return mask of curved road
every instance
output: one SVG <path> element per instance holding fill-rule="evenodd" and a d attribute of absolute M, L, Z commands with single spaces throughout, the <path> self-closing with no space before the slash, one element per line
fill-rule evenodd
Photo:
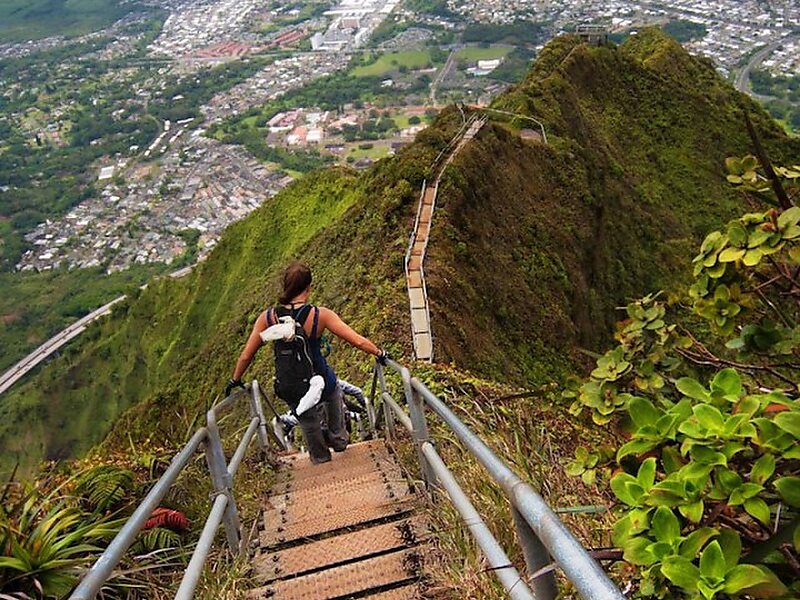
<path fill-rule="evenodd" d="M 113 306 L 127 298 L 124 294 L 88 314 L 69 326 L 46 341 L 0 376 L 0 395 L 6 391 L 31 370 L 54 352 L 79 335 L 93 322 L 110 313 Z M 179 278 L 191 272 L 195 265 L 191 265 L 169 274 L 170 278 Z M 142 289 L 147 287 L 145 283 Z"/>
<path fill-rule="evenodd" d="M 751 70 L 758 66 L 766 57 L 785 42 L 788 38 L 786 40 L 782 39 L 768 45 L 757 52 L 753 55 L 747 64 L 737 76 L 734 85 L 738 91 L 754 95 L 749 87 L 749 78 Z"/>

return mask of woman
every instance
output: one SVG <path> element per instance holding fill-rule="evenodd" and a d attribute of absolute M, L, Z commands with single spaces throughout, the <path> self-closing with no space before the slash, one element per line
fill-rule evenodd
<path fill-rule="evenodd" d="M 301 322 L 307 338 L 315 373 L 323 377 L 325 384 L 319 407 L 303 412 L 298 418 L 313 464 L 331 461 L 329 446 L 338 452 L 345 451 L 349 438 L 345 427 L 342 390 L 337 384 L 337 377 L 322 355 L 320 338 L 326 330 L 359 349 L 375 356 L 383 365 L 388 357 L 387 353 L 349 327 L 334 311 L 324 307 L 307 306 L 311 289 L 312 275 L 308 266 L 296 260 L 285 269 L 283 276 L 283 291 L 279 298 L 280 306 L 264 311 L 258 318 L 236 365 L 233 375 L 225 390 L 226 397 L 235 386 L 242 386 L 241 378 L 262 343 L 261 332 L 278 322 L 278 317 L 288 311 Z M 318 412 L 320 406 L 325 410 L 328 425 L 327 432 L 323 433 Z"/>

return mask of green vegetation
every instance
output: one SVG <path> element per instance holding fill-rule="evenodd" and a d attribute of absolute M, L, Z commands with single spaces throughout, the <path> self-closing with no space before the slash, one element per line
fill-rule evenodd
<path fill-rule="evenodd" d="M 724 365 L 694 364 L 677 322 L 703 342 L 719 328 L 731 328 L 718 345 L 706 344 L 700 361 L 724 359 L 763 367 L 787 346 L 779 360 L 795 364 L 795 242 L 800 216 L 796 209 L 767 211 L 766 204 L 740 219 L 746 205 L 728 182 L 747 187 L 752 206 L 770 199 L 753 159 L 724 162 L 750 151 L 741 113 L 746 110 L 775 164 L 795 164 L 800 148 L 757 105 L 722 81 L 708 63 L 691 57 L 664 33 L 650 28 L 619 47 L 589 47 L 568 36 L 547 44 L 528 76 L 493 105 L 521 116 L 493 118 L 448 166 L 441 183 L 425 267 L 438 364 L 421 377 L 463 410 L 464 417 L 557 506 L 595 502 L 607 492 L 585 486 L 608 479 L 608 446 L 625 448 L 611 491 L 642 518 L 614 536 L 640 564 L 641 594 L 720 596 L 718 591 L 741 592 L 743 575 L 778 586 L 765 570 L 738 569 L 740 554 L 756 547 L 739 531 L 740 547 L 728 532 L 731 518 L 766 538 L 764 500 L 771 526 L 779 498 L 792 519 L 797 505 L 796 400 L 770 397 L 789 417 L 766 413 L 758 386 L 781 378 L 764 369 L 737 369 L 738 381 Z M 28 473 L 39 458 L 75 455 L 109 431 L 100 451 L 108 453 L 147 440 L 183 440 L 227 377 L 255 318 L 276 295 L 280 270 L 291 257 L 307 260 L 314 271 L 314 302 L 334 307 L 354 327 L 405 360 L 410 350 L 403 258 L 422 180 L 431 180 L 430 163 L 463 123 L 461 110 L 451 106 L 409 146 L 360 175 L 343 168 L 313 172 L 228 230 L 209 259 L 183 280 L 158 280 L 86 335 L 85 340 L 6 398 L 0 412 L 0 457 L 21 461 Z M 566 415 L 558 384 L 587 364 L 586 352 L 606 352 L 618 307 L 657 288 L 669 290 L 666 305 L 653 296 L 631 306 L 628 320 L 616 330 L 619 344 L 599 361 L 582 393 L 596 420 Z M 513 539 L 510 524 L 496 516 L 508 510 L 469 459 L 456 467 L 502 539 Z M 441 571 L 458 584 L 459 597 L 495 598 L 492 586 L 444 558 Z M 339 374 L 365 383 L 371 360 L 342 344 L 331 356 Z M 434 516 L 443 527 L 443 547 L 457 553 L 471 546 L 446 509 Z M 577 528 L 585 540 L 608 547 L 610 515 Z M 675 321 L 691 279 L 690 259 L 700 245 L 690 319 Z M 597 429 L 593 422 L 630 414 L 629 440 L 619 440 L 617 429 Z M 543 121 L 549 144 L 521 139 L 518 132 L 532 124 L 524 115 Z M 696 528 L 698 480 L 711 491 L 700 510 L 714 532 Z M 268 381 L 271 361 L 264 353 L 246 376 Z M 534 399 L 509 402 L 500 397 L 523 385 Z M 462 457 L 457 443 L 444 439 L 442 453 Z M 583 478 L 570 485 L 561 475 L 561 464 Z M 567 467 L 577 439 L 589 446 Z M 732 223 L 702 243 L 706 235 L 731 219 Z M 680 470 L 693 461 L 702 466 L 689 474 Z M 797 180 L 794 168 L 778 173 Z M 783 565 L 768 568 L 783 578 Z"/>
<path fill-rule="evenodd" d="M 428 14 L 448 19 L 457 19 L 461 17 L 454 13 L 448 8 L 446 0 L 406 0 L 403 7 L 413 12 L 424 14 Z"/>
<path fill-rule="evenodd" d="M 751 87 L 756 94 L 771 97 L 764 102 L 765 106 L 772 116 L 781 121 L 786 123 L 790 130 L 800 133 L 800 76 L 774 76 L 766 71 L 756 70 L 750 74 Z"/>
<path fill-rule="evenodd" d="M 430 51 L 422 50 L 417 51 L 407 51 L 383 54 L 371 64 L 354 68 L 351 73 L 357 77 L 377 77 L 382 76 L 405 69 L 420 69 L 432 66 Z"/>
<path fill-rule="evenodd" d="M 165 265 L 137 266 L 127 270 L 107 275 L 100 269 L 60 270 L 41 273 L 0 273 L 0 286 L 4 290 L 0 300 L 0 346 L 3 350 L 0 359 L 0 372 L 5 370 L 50 337 L 78 319 L 122 294 L 131 293 L 153 276 L 167 270 Z"/>
<path fill-rule="evenodd" d="M 662 31 L 673 38 L 680 43 L 683 43 L 704 38 L 707 33 L 707 28 L 703 24 L 685 20 L 672 20 L 661 27 Z"/>
<path fill-rule="evenodd" d="M 542 22 L 516 21 L 508 24 L 495 24 L 475 22 L 469 23 L 462 34 L 462 41 L 466 43 L 484 43 L 488 44 L 495 43 L 523 46 L 527 45 L 532 46 L 544 41 L 549 34 L 550 23 Z"/>
<path fill-rule="evenodd" d="M 490 78 L 503 83 L 516 83 L 524 79 L 531 67 L 532 61 L 534 56 L 533 52 L 524 48 L 514 48 L 506 57 L 499 67 L 492 71 L 489 75 Z"/>
<path fill-rule="evenodd" d="M 775 169 L 777 175 L 767 176 L 754 156 L 728 159 L 729 180 L 755 204 L 764 201 L 780 208 L 746 214 L 707 236 L 694 260 L 694 283 L 677 298 L 666 303 L 651 295 L 628 305 L 626 320 L 618 325 L 617 346 L 600 358 L 588 381 L 571 394 L 575 415 L 588 407 L 594 422 L 603 425 L 615 420 L 617 413 L 627 414 L 628 441 L 602 463 L 625 470 L 610 477 L 610 487 L 626 509 L 614 526 L 614 543 L 624 549 L 624 559 L 639 568 L 639 594 L 647 597 L 684 596 L 709 599 L 742 595 L 757 598 L 792 596 L 787 586 L 797 589 L 797 556 L 800 549 L 800 402 L 796 398 L 800 344 L 800 313 L 794 296 L 800 289 L 793 275 L 800 260 L 800 209 L 789 200 L 800 188 L 800 165 Z M 693 317 L 700 317 L 708 326 L 702 328 Z"/>
<path fill-rule="evenodd" d="M 484 47 L 472 46 L 460 48 L 456 53 L 456 60 L 463 61 L 467 61 L 473 63 L 479 60 L 490 60 L 505 57 L 512 51 L 512 47 L 494 46 Z"/>
<path fill-rule="evenodd" d="M 351 157 L 355 160 L 363 158 L 367 158 L 375 160 L 388 156 L 390 148 L 388 144 L 384 143 L 375 144 L 369 143 L 363 143 L 359 144 L 354 144 L 348 147 L 345 157 L 348 159 Z"/>
<path fill-rule="evenodd" d="M 121 2 L 117 0 L 6 0 L 0 4 L 0 39 L 6 42 L 22 41 L 53 36 L 75 37 L 107 27 L 131 12 L 141 10 L 141 6 L 134 2 Z"/>

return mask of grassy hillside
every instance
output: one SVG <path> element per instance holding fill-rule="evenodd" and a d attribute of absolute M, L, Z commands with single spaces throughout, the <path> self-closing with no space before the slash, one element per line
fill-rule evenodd
<path fill-rule="evenodd" d="M 81 345 L 67 350 L 38 375 L 3 398 L 0 408 L 0 444 L 3 469 L 8 469 L 18 460 L 28 470 L 42 457 L 57 458 L 79 454 L 100 441 L 123 411 L 136 405 L 112 437 L 126 444 L 130 435 L 181 442 L 194 420 L 225 384 L 255 317 L 278 296 L 280 271 L 292 258 L 301 257 L 311 264 L 315 278 L 314 301 L 331 306 L 358 329 L 381 343 L 391 342 L 398 353 L 407 342 L 402 262 L 418 190 L 427 166 L 458 125 L 455 119 L 446 117 L 399 159 L 381 165 L 365 177 L 348 170 L 329 170 L 310 175 L 275 197 L 245 220 L 230 227 L 209 259 L 182 280 L 158 280 L 114 313 L 113 317 L 84 335 Z M 335 345 L 331 363 L 357 379 L 371 367 L 367 356 Z M 264 352 L 248 375 L 267 379 L 268 352 Z"/>
<path fill-rule="evenodd" d="M 496 102 L 499 108 L 536 117 L 546 124 L 549 146 L 520 139 L 517 129 L 527 121 L 494 120 L 451 165 L 442 183 L 426 267 L 437 358 L 492 379 L 528 386 L 573 372 L 580 359 L 579 347 L 600 348 L 608 343 L 616 305 L 679 279 L 693 248 L 707 229 L 740 210 L 721 176 L 724 156 L 746 153 L 748 144 L 737 110 L 750 109 L 775 159 L 798 150 L 758 108 L 720 81 L 708 65 L 690 57 L 664 35 L 648 31 L 620 48 L 587 48 L 566 37 L 550 43 L 527 79 Z M 408 148 L 363 174 L 338 169 L 313 173 L 228 230 L 210 258 L 186 279 L 154 283 L 31 381 L 5 398 L 0 409 L 0 446 L 4 469 L 17 459 L 28 469 L 43 456 L 54 458 L 83 452 L 111 430 L 107 445 L 127 444 L 128 436 L 180 442 L 227 379 L 254 318 L 277 296 L 279 272 L 292 257 L 307 259 L 315 273 L 314 301 L 333 307 L 357 329 L 406 358 L 410 347 L 403 260 L 421 183 L 434 157 L 461 125 L 461 112 L 449 108 Z M 331 363 L 358 383 L 365 383 L 371 360 L 338 343 Z M 271 362 L 266 351 L 248 375 L 267 380 Z"/>
<path fill-rule="evenodd" d="M 719 79 L 710 65 L 692 57 L 659 30 L 647 30 L 618 48 L 581 46 L 575 38 L 560 38 L 547 46 L 527 79 L 495 102 L 495 108 L 538 118 L 546 128 L 549 145 L 522 140 L 517 134 L 518 127 L 537 127 L 523 118 L 489 124 L 451 165 L 442 184 L 426 270 L 438 359 L 464 365 L 488 377 L 504 377 L 521 384 L 549 381 L 572 369 L 580 357 L 578 346 L 595 350 L 607 345 L 617 306 L 648 291 L 668 288 L 685 273 L 696 245 L 708 231 L 742 211 L 741 201 L 724 180 L 724 158 L 751 152 L 741 110 L 751 113 L 774 159 L 800 155 L 799 140 L 790 141 L 759 107 Z"/>

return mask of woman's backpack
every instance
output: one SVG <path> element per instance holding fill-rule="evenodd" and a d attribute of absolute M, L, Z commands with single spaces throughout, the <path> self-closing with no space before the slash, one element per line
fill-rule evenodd
<path fill-rule="evenodd" d="M 300 400 L 309 389 L 309 382 L 315 371 L 308 337 L 303 325 L 311 311 L 315 310 L 313 329 L 315 333 L 319 315 L 319 309 L 310 305 L 304 305 L 297 310 L 289 309 L 281 306 L 270 310 L 267 314 L 267 324 L 277 323 L 280 318 L 286 316 L 290 316 L 295 320 L 294 335 L 290 340 L 282 339 L 274 341 L 275 377 L 274 390 L 276 395 L 286 402 L 294 412 Z"/>

